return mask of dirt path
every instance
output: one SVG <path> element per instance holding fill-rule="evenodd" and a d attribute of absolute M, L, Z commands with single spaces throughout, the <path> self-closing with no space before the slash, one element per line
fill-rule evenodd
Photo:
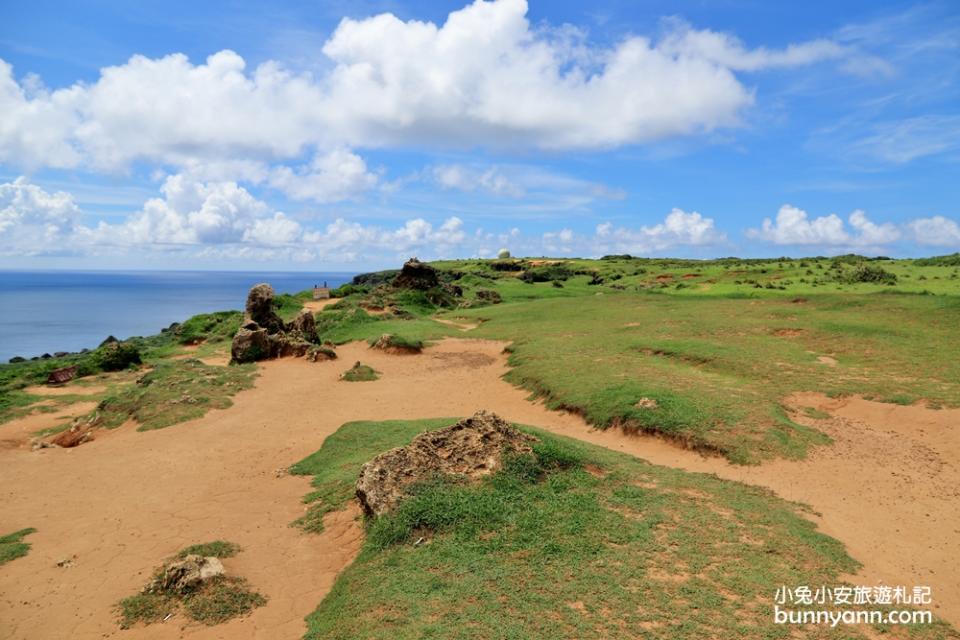
<path fill-rule="evenodd" d="M 957 496 L 957 416 L 960 412 L 933 412 L 853 401 L 835 408 L 840 418 L 828 424 L 838 443 L 801 462 L 780 461 L 759 467 L 741 468 L 684 451 L 656 439 L 590 430 L 578 416 L 548 411 L 499 378 L 507 370 L 501 343 L 449 338 L 419 356 L 394 357 L 356 344 L 339 347 L 340 360 L 321 363 L 287 360 L 264 364 L 255 389 L 238 395 L 235 406 L 168 429 L 139 433 L 127 426 L 71 450 L 0 450 L 0 533 L 36 526 L 31 553 L 0 568 L 0 638 L 299 638 L 305 630 L 304 616 L 314 609 L 360 546 L 360 526 L 349 514 L 335 514 L 324 535 L 307 535 L 287 525 L 304 511 L 300 499 L 308 490 L 308 479 L 275 473 L 319 448 L 326 437 L 346 421 L 461 416 L 486 407 L 513 421 L 533 424 L 656 462 L 768 486 L 786 498 L 804 501 L 823 514 L 821 528 L 842 540 L 866 566 L 858 582 L 884 578 L 888 583 L 932 586 L 940 615 L 960 625 L 960 590 L 949 564 L 960 555 L 960 511 Z M 137 591 L 157 564 L 184 546 L 220 538 L 239 543 L 245 551 L 225 564 L 269 598 L 269 603 L 246 618 L 213 628 L 189 625 L 180 617 L 133 632 L 120 632 L 111 608 L 118 600 Z M 342 383 L 336 377 L 358 359 L 383 372 L 380 380 L 369 383 Z M 75 556 L 71 568 L 57 568 L 57 561 Z M 879 439 L 887 445 L 867 446 L 864 441 Z"/>
<path fill-rule="evenodd" d="M 303 308 L 315 312 L 323 310 L 327 306 L 334 304 L 340 301 L 340 298 L 326 298 L 328 299 L 310 300 L 303 302 Z"/>

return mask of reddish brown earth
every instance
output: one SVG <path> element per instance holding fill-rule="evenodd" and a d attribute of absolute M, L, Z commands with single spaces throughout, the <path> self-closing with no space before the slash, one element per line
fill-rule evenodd
<path fill-rule="evenodd" d="M 578 416 L 548 411 L 499 378 L 507 369 L 500 342 L 449 339 L 417 356 L 397 357 L 354 344 L 338 348 L 339 360 L 317 363 L 294 359 L 261 363 L 256 388 L 238 395 L 232 408 L 159 431 L 136 432 L 132 425 L 98 435 L 95 441 L 74 449 L 0 448 L 0 533 L 36 526 L 29 555 L 0 567 L 0 638 L 299 638 L 305 630 L 304 616 L 314 609 L 359 548 L 361 533 L 354 511 L 332 514 L 325 533 L 316 536 L 288 526 L 304 509 L 300 498 L 309 491 L 309 479 L 277 473 L 320 447 L 325 437 L 346 421 L 465 416 L 482 407 L 513 421 L 535 425 L 664 464 L 770 487 L 784 498 L 805 502 L 821 513 L 819 527 L 844 542 L 852 555 L 866 565 L 854 582 L 932 586 L 939 616 L 960 625 L 960 587 L 954 565 L 960 551 L 960 501 L 957 497 L 960 411 L 938 411 L 808 395 L 790 398 L 795 405 L 817 406 L 837 417 L 816 424 L 836 438 L 834 446 L 819 448 L 802 462 L 776 461 L 757 467 L 737 467 L 715 458 L 705 458 L 654 438 L 591 430 Z M 184 546 L 216 539 L 238 542 L 245 551 L 225 562 L 228 572 L 243 576 L 270 601 L 247 617 L 212 628 L 189 624 L 181 617 L 134 631 L 120 631 L 112 607 L 119 599 L 138 592 L 155 566 Z M 383 373 L 379 381 L 362 384 L 340 383 L 337 376 L 359 359 Z M 43 428 L 44 414 L 1 426 L 3 436 Z M 69 558 L 73 566 L 57 567 L 58 560 Z"/>

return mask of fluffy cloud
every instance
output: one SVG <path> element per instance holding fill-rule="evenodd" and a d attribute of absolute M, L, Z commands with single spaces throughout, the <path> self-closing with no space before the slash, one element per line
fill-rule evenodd
<path fill-rule="evenodd" d="M 717 230 L 713 219 L 704 217 L 698 212 L 688 212 L 675 208 L 665 218 L 663 222 L 653 226 L 642 226 L 636 229 L 616 227 L 609 223 L 599 224 L 596 229 L 596 244 L 601 253 L 631 253 L 640 255 L 660 251 L 679 246 L 698 246 L 717 245 L 726 241 L 726 235 Z"/>
<path fill-rule="evenodd" d="M 960 224 L 953 220 L 940 216 L 918 219 L 910 222 L 906 225 L 914 240 L 920 245 L 946 247 L 960 249 Z"/>
<path fill-rule="evenodd" d="M 132 251 L 173 251 L 204 259 L 276 259 L 300 261 L 333 256 L 343 261 L 388 254 L 393 260 L 413 251 L 433 257 L 470 252 L 464 243 L 468 238 L 462 219 L 450 217 L 436 225 L 422 218 L 411 219 L 394 228 L 362 224 L 339 218 L 318 230 L 304 229 L 299 222 L 273 209 L 233 182 L 201 182 L 179 174 L 167 178 L 161 187 L 162 197 L 152 198 L 123 222 L 113 224 L 101 222 L 95 226 L 85 226 L 80 222 L 81 212 L 69 193 L 50 193 L 22 178 L 0 185 L 0 255 L 26 255 L 60 253 L 120 254 Z"/>
<path fill-rule="evenodd" d="M 852 230 L 848 231 L 843 220 L 835 214 L 810 219 L 807 212 L 786 203 L 779 209 L 775 221 L 765 218 L 760 229 L 749 229 L 746 236 L 780 245 L 839 247 L 876 247 L 885 245 L 898 240 L 901 236 L 899 229 L 891 223 L 876 224 L 869 220 L 863 211 L 857 210 L 850 214 L 848 221 Z"/>
<path fill-rule="evenodd" d="M 141 211 L 131 216 L 123 223 L 114 225 L 102 223 L 92 232 L 96 241 L 117 245 L 214 244 L 238 243 L 253 237 L 266 235 L 275 218 L 269 218 L 270 211 L 267 205 L 254 197 L 245 189 L 232 182 L 195 182 L 182 175 L 175 175 L 167 178 L 161 188 L 164 197 L 149 199 Z"/>
<path fill-rule="evenodd" d="M 412 251 L 425 250 L 433 254 L 442 253 L 452 249 L 463 242 L 467 236 L 463 229 L 463 221 L 456 217 L 450 217 L 436 228 L 429 222 L 421 218 L 406 221 L 402 227 L 393 230 L 375 226 L 366 226 L 339 218 L 330 224 L 322 231 L 308 233 L 305 237 L 306 242 L 316 245 L 327 251 L 342 251 L 354 255 L 373 250 L 388 250 L 402 254 Z"/>
<path fill-rule="evenodd" d="M 296 200 L 309 200 L 324 203 L 342 200 L 355 196 L 374 187 L 377 182 L 377 176 L 368 172 L 366 164 L 361 157 L 345 149 L 338 149 L 325 154 L 318 154 L 309 165 L 296 171 L 286 167 L 275 168 L 267 179 L 270 185 Z"/>
<path fill-rule="evenodd" d="M 50 193 L 28 182 L 26 178 L 21 177 L 10 183 L 0 184 L 0 255 L 58 253 L 65 249 L 64 243 L 68 241 L 80 226 L 80 211 L 70 194 L 63 192 Z"/>
<path fill-rule="evenodd" d="M 194 65 L 181 53 L 153 59 L 138 55 L 121 65 L 104 68 L 96 82 L 50 91 L 33 77 L 18 83 L 9 64 L 0 62 L 0 162 L 26 166 L 89 167 L 118 171 L 139 160 L 183 169 L 205 163 L 274 162 L 321 150 L 319 165 L 275 172 L 270 180 L 296 197 L 323 201 L 371 181 L 360 160 L 348 152 L 332 157 L 325 154 L 342 147 L 417 146 L 529 146 L 549 149 L 598 148 L 637 143 L 736 125 L 740 112 L 754 97 L 734 74 L 775 66 L 794 66 L 844 55 L 837 46 L 822 40 L 794 45 L 783 50 L 748 49 L 731 36 L 681 25 L 658 41 L 633 35 L 609 47 L 593 46 L 573 31 L 530 27 L 525 0 L 477 1 L 449 15 L 444 24 L 401 20 L 389 13 L 360 20 L 344 19 L 323 46 L 323 76 L 292 72 L 269 60 L 251 71 L 238 53 L 223 50 Z"/>

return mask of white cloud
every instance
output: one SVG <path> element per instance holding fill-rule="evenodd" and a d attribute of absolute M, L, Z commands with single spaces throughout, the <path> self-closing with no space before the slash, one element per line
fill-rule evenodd
<path fill-rule="evenodd" d="M 779 245 L 835 247 L 876 247 L 885 245 L 898 240 L 901 236 L 899 229 L 891 223 L 876 224 L 869 220 L 863 211 L 857 210 L 850 214 L 848 220 L 852 230 L 848 231 L 843 220 L 835 214 L 810 219 L 807 212 L 786 203 L 779 209 L 775 221 L 765 217 L 760 229 L 749 229 L 746 236 Z"/>
<path fill-rule="evenodd" d="M 595 235 L 597 248 L 600 253 L 622 253 L 643 254 L 662 251 L 678 246 L 704 246 L 722 244 L 726 239 L 725 234 L 716 229 L 714 220 L 703 216 L 697 212 L 688 213 L 675 207 L 661 223 L 651 226 L 642 226 L 636 229 L 621 227 L 615 228 L 611 223 L 603 223 L 597 226 Z"/>
<path fill-rule="evenodd" d="M 56 253 L 65 250 L 64 244 L 79 227 L 80 211 L 70 194 L 63 192 L 50 193 L 20 177 L 11 183 L 0 184 L 0 255 L 27 255 L 39 253 Z"/>
<path fill-rule="evenodd" d="M 905 164 L 919 158 L 951 152 L 956 153 L 960 148 L 960 115 L 948 114 L 928 114 L 904 119 L 878 123 L 872 127 L 872 132 L 868 135 L 852 141 L 847 148 L 847 153 L 854 157 L 863 157 L 893 164 Z"/>
<path fill-rule="evenodd" d="M 114 225 L 101 223 L 94 232 L 94 239 L 118 245 L 199 244 L 221 244 L 243 242 L 259 220 L 268 217 L 271 212 L 267 205 L 233 182 L 196 182 L 182 175 L 175 175 L 167 178 L 161 188 L 164 197 L 149 199 L 141 211 L 131 216 L 123 223 Z M 262 226 L 258 234 L 266 233 Z"/>
<path fill-rule="evenodd" d="M 940 216 L 913 220 L 906 225 L 916 243 L 922 245 L 931 246 L 950 247 L 960 249 L 960 224 L 953 220 Z"/>
<path fill-rule="evenodd" d="M 417 250 L 426 250 L 432 254 L 450 250 L 463 243 L 467 236 L 463 229 L 463 221 L 456 217 L 449 217 L 438 227 L 421 218 L 406 221 L 402 227 L 395 229 L 387 229 L 377 226 L 366 226 L 339 218 L 326 226 L 323 231 L 311 232 L 305 235 L 305 241 L 326 251 L 338 250 L 362 255 L 366 251 L 380 251 L 387 250 L 400 254 Z"/>
<path fill-rule="evenodd" d="M 520 197 L 524 195 L 524 190 L 520 185 L 516 184 L 498 167 L 493 167 L 482 169 L 455 164 L 439 165 L 432 168 L 432 177 L 437 184 L 444 188 L 472 192 L 479 190 L 500 196 Z"/>
<path fill-rule="evenodd" d="M 821 39 L 790 45 L 781 50 L 771 50 L 764 47 L 748 50 L 741 41 L 733 35 L 709 30 L 695 30 L 683 21 L 672 19 L 667 22 L 671 27 L 661 46 L 665 51 L 677 56 L 710 61 L 720 66 L 739 71 L 757 71 L 770 68 L 802 66 L 822 61 L 846 57 L 849 53 L 847 49 L 831 40 Z"/>
<path fill-rule="evenodd" d="M 792 45 L 784 50 L 748 49 L 731 36 L 682 26 L 659 41 L 631 35 L 610 47 L 592 45 L 568 30 L 530 27 L 525 0 L 475 1 L 437 25 L 383 14 L 362 20 L 344 19 L 326 42 L 316 68 L 329 69 L 320 76 L 289 71 L 273 60 L 249 70 L 241 55 L 224 49 L 196 65 L 180 53 L 154 59 L 136 55 L 125 63 L 103 69 L 97 81 L 49 91 L 31 77 L 18 84 L 9 65 L 0 61 L 0 162 L 26 166 L 89 167 L 116 172 L 138 161 L 172 166 L 183 172 L 206 164 L 232 166 L 265 179 L 264 163 L 295 159 L 306 153 L 320 152 L 314 166 L 274 171 L 269 178 L 294 197 L 324 201 L 369 185 L 371 178 L 357 155 L 335 149 L 392 146 L 530 146 L 543 149 L 604 148 L 697 133 L 738 124 L 740 113 L 754 98 L 734 72 L 778 66 L 794 66 L 843 55 L 836 45 L 820 40 Z M 240 178 L 220 174 L 206 179 Z"/>
<path fill-rule="evenodd" d="M 296 171 L 284 166 L 273 169 L 268 180 L 269 184 L 295 200 L 310 200 L 322 203 L 340 201 L 360 194 L 374 187 L 377 182 L 377 176 L 368 172 L 366 164 L 361 157 L 345 149 L 337 149 L 325 154 L 317 154 L 309 165 Z"/>

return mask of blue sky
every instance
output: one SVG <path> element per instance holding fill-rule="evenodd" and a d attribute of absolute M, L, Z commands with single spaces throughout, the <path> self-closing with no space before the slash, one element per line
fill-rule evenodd
<path fill-rule="evenodd" d="M 390 266 L 411 254 L 424 258 L 488 256 L 505 247 L 519 255 L 600 255 L 607 253 L 701 257 L 862 253 L 911 256 L 960 251 L 960 170 L 960 10 L 955 3 L 849 2 L 815 3 L 717 2 L 459 2 L 309 2 L 20 3 L 0 8 L 0 268 L 196 268 L 355 269 Z"/>

